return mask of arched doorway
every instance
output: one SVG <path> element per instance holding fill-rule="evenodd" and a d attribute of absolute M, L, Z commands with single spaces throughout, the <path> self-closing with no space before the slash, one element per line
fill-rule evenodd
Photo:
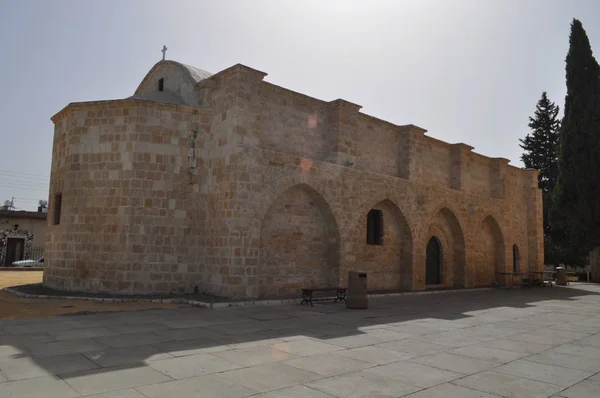
<path fill-rule="evenodd" d="M 515 243 L 513 246 L 513 272 L 520 272 L 520 256 L 518 247 Z"/>
<path fill-rule="evenodd" d="M 441 284 L 442 279 L 441 270 L 442 258 L 441 247 L 437 238 L 434 236 L 429 239 L 427 244 L 426 251 L 426 285 L 434 285 Z"/>
<path fill-rule="evenodd" d="M 440 255 L 437 264 L 439 271 L 433 274 L 427 271 L 427 260 L 425 270 L 425 284 L 441 284 L 458 288 L 464 287 L 466 282 L 465 241 L 460 223 L 452 211 L 447 208 L 441 208 L 430 221 L 426 236 L 430 238 L 434 236 Z M 433 255 L 434 244 L 429 240 L 425 241 L 427 245 L 426 254 L 427 250 L 431 250 Z M 434 261 L 432 260 L 430 267 L 433 267 Z"/>

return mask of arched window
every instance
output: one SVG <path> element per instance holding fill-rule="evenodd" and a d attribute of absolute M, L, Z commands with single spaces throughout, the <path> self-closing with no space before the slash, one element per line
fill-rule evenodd
<path fill-rule="evenodd" d="M 368 212 L 367 219 L 367 245 L 383 245 L 383 214 L 382 210 L 372 209 Z"/>
<path fill-rule="evenodd" d="M 520 272 L 520 260 L 519 249 L 517 245 L 515 243 L 513 246 L 513 272 Z"/>

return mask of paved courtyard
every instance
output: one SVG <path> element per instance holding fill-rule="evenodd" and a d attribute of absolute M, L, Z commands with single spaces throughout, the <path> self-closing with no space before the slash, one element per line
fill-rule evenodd
<path fill-rule="evenodd" d="M 347 310 L 343 304 L 316 304 L 313 308 L 298 305 L 211 309 L 185 308 L 0 321 L 0 397 L 36 398 L 101 397 L 131 398 L 186 397 L 394 397 L 409 396 L 413 398 L 530 397 L 600 397 L 600 286 L 580 284 L 561 288 L 468 291 L 371 299 L 369 310 Z"/>

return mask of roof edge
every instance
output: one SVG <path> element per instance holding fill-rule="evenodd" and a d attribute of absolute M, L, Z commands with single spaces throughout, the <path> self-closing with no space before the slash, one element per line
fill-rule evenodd
<path fill-rule="evenodd" d="M 70 111 L 79 109 L 101 105 L 111 105 L 124 104 L 150 106 L 170 107 L 179 110 L 188 110 L 198 112 L 212 111 L 212 108 L 203 108 L 189 105 L 166 103 L 143 99 L 138 99 L 126 98 L 124 99 L 102 100 L 94 101 L 74 102 L 70 103 L 63 108 L 51 117 L 50 119 L 55 123 L 66 113 Z"/>

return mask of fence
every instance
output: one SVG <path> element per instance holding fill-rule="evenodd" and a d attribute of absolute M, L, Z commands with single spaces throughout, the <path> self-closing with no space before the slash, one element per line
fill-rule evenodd
<path fill-rule="evenodd" d="M 35 260 L 39 260 L 40 258 L 44 256 L 44 247 L 42 246 L 38 246 L 40 247 L 32 247 L 31 254 L 29 259 Z"/>

